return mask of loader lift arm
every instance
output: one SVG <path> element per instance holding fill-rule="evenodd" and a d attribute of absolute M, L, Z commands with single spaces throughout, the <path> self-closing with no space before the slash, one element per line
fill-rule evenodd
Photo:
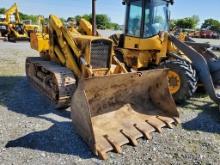
<path fill-rule="evenodd" d="M 182 42 L 172 35 L 170 35 L 170 40 L 174 43 L 176 47 L 189 57 L 192 62 L 193 67 L 195 68 L 198 74 L 199 78 L 204 86 L 206 91 L 211 99 L 218 105 L 220 106 L 220 94 L 216 92 L 214 82 L 219 83 L 220 79 L 220 61 L 216 59 L 213 59 L 213 57 L 206 59 L 204 55 L 199 53 L 199 52 L 194 49 L 190 47 L 185 43 Z"/>

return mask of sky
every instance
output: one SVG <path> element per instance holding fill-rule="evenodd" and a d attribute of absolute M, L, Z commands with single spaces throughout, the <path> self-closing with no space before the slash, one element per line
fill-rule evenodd
<path fill-rule="evenodd" d="M 9 8 L 12 4 L 16 2 L 19 7 L 19 11 L 28 14 L 32 14 L 37 15 L 41 14 L 47 17 L 51 14 L 54 14 L 60 17 L 68 18 L 70 16 L 80 15 L 84 14 L 91 13 L 91 0 L 0 0 L 0 8 L 4 7 L 5 8 Z M 220 0 L 175 0 L 175 4 L 171 8 L 171 17 L 175 19 L 182 18 L 194 15 L 198 15 L 201 21 L 200 24 L 207 18 L 212 18 L 216 19 L 220 21 L 220 14 L 219 10 L 220 6 Z M 97 13 L 107 14 L 111 18 L 112 22 L 115 22 L 121 25 L 124 24 L 125 7 L 121 4 L 122 0 L 97 0 Z"/>

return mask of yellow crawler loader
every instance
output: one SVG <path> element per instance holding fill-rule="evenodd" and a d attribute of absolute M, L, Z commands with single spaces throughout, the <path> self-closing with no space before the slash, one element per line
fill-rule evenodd
<path fill-rule="evenodd" d="M 173 128 L 175 124 L 179 123 L 179 115 L 174 101 L 168 90 L 167 70 L 161 69 L 128 73 L 124 66 L 113 54 L 113 42 L 109 40 L 96 35 L 96 28 L 84 20 L 81 20 L 80 32 L 76 29 L 71 28 L 71 30 L 65 27 L 57 16 L 50 15 L 49 20 L 48 33 L 35 33 L 31 34 L 31 47 L 40 52 L 40 57 L 29 57 L 26 61 L 26 72 L 28 79 L 33 86 L 50 98 L 57 108 L 63 108 L 71 106 L 71 114 L 73 123 L 75 128 L 79 134 L 90 147 L 92 151 L 102 159 L 108 159 L 107 152 L 114 151 L 121 154 L 121 146 L 129 143 L 133 145 L 137 145 L 137 139 L 143 137 L 151 139 L 151 133 L 155 131 L 161 132 L 163 127 Z M 95 15 L 93 12 L 93 22 L 95 22 Z"/>
<path fill-rule="evenodd" d="M 169 31 L 169 20 L 170 14 L 169 9 L 169 5 L 175 2 L 172 0 L 124 0 L 123 3 L 126 7 L 126 13 L 125 30 L 123 34 L 115 34 L 110 37 L 114 42 L 114 48 L 117 58 L 123 63 L 125 63 L 127 69 L 131 71 L 134 70 L 139 71 L 160 68 L 169 68 L 168 76 L 169 82 L 169 89 L 174 98 L 177 103 L 182 103 L 194 94 L 197 88 L 199 81 L 203 85 L 210 98 L 219 105 L 220 103 L 220 95 L 215 91 L 215 86 L 219 86 L 220 78 L 220 60 L 215 54 L 208 50 L 206 44 L 197 43 L 190 41 L 185 41 L 184 37 L 175 38 Z"/>

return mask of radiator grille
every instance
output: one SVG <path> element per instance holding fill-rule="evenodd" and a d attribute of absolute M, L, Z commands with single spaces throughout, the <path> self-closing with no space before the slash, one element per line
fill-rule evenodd
<path fill-rule="evenodd" d="M 109 63 L 111 50 L 111 42 L 107 41 L 100 40 L 98 41 L 93 41 L 91 45 L 91 64 L 93 68 L 107 68 L 109 67 Z"/>

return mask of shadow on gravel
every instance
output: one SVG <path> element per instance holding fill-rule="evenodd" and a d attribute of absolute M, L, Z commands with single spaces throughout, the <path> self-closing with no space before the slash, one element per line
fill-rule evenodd
<path fill-rule="evenodd" d="M 197 94 L 196 94 L 195 98 L 192 99 L 196 101 L 190 101 L 186 103 L 194 106 L 195 112 L 197 108 L 198 109 L 203 111 L 202 112 L 198 114 L 198 116 L 194 119 L 188 122 L 182 124 L 183 128 L 187 130 L 198 131 L 206 132 L 211 133 L 215 133 L 220 134 L 220 112 L 218 107 L 215 103 L 206 101 L 202 101 L 200 98 L 201 95 Z"/>
<path fill-rule="evenodd" d="M 88 159 L 94 157 L 87 146 L 77 134 L 74 129 L 70 117 L 70 111 L 66 110 L 60 111 L 55 110 L 48 100 L 33 89 L 28 83 L 25 77 L 0 77 L 0 82 L 6 82 L 4 83 L 0 83 L 0 88 L 7 88 L 7 94 L 3 95 L 0 95 L 1 104 L 6 107 L 10 111 L 24 115 L 30 117 L 42 119 L 52 123 L 53 124 L 50 128 L 46 130 L 33 132 L 26 135 L 10 141 L 6 144 L 5 148 L 14 147 L 21 147 L 36 150 L 54 153 L 73 155 L 78 156 L 84 159 Z M 54 120 L 54 117 L 50 117 L 51 114 L 59 117 Z M 7 82 L 13 82 L 9 86 Z"/>
<path fill-rule="evenodd" d="M 3 76 L 5 77 L 0 76 L 0 105 L 3 105 L 3 107 L 5 103 L 8 96 L 8 95 L 14 87 L 16 83 L 21 81 L 24 78 L 20 76 L 16 77 L 11 77 Z"/>
<path fill-rule="evenodd" d="M 20 147 L 35 150 L 43 151 L 53 153 L 57 153 L 62 154 L 79 156 L 81 158 L 85 159 L 94 158 L 94 155 L 92 154 L 87 146 L 75 132 L 72 127 L 72 123 L 70 122 L 57 122 L 52 126 L 48 129 L 43 131 L 35 132 L 28 134 L 15 140 L 10 141 L 6 144 L 5 148 L 16 147 Z"/>
<path fill-rule="evenodd" d="M 40 95 L 37 91 L 30 86 L 26 78 L 21 76 L 17 77 L 1 77 L 0 75 L 0 89 L 4 91 L 4 95 L 0 95 L 0 99 L 3 105 L 4 106 L 5 106 L 11 111 L 18 113 L 23 114 L 29 117 L 37 117 L 41 118 L 42 115 L 45 115 L 51 113 L 61 116 L 65 118 L 69 118 L 70 120 L 70 111 L 62 110 L 59 111 L 54 109 L 54 108 L 50 103 L 48 99 L 45 99 L 45 96 Z"/>

